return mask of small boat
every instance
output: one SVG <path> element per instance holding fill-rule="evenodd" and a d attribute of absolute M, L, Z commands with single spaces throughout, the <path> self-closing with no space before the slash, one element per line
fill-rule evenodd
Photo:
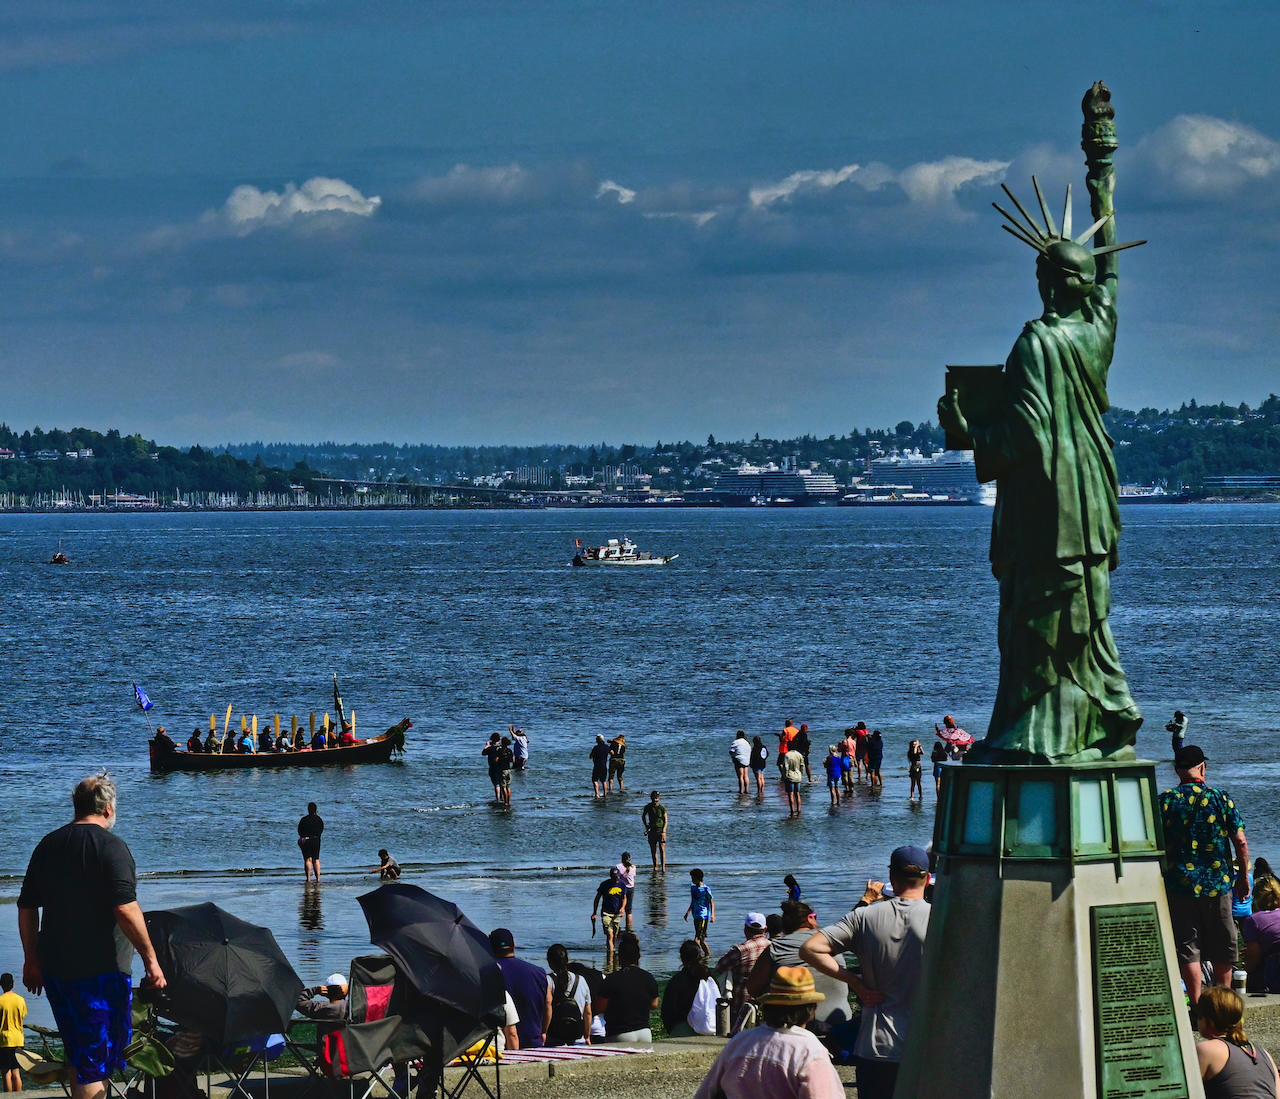
<path fill-rule="evenodd" d="M 1117 501 L 1122 505 L 1139 504 L 1184 504 L 1190 502 L 1190 494 L 1180 491 L 1170 492 L 1160 485 L 1151 487 L 1121 486 Z"/>
<path fill-rule="evenodd" d="M 642 565 L 665 565 L 678 558 L 679 554 L 663 555 L 655 555 L 647 551 L 640 551 L 630 538 L 624 536 L 623 540 L 611 539 L 604 545 L 597 547 L 584 547 L 580 539 L 576 541 L 576 550 L 571 562 L 572 566 L 621 565 L 629 566 Z"/>
<path fill-rule="evenodd" d="M 379 736 L 350 745 L 321 749 L 304 748 L 298 751 L 253 753 L 196 753 L 160 746 L 155 739 L 149 741 L 150 769 L 154 774 L 176 771 L 214 771 L 248 769 L 272 769 L 294 767 L 338 766 L 361 763 L 385 763 L 404 751 L 406 730 L 413 726 L 408 718 Z"/>
<path fill-rule="evenodd" d="M 69 560 L 61 548 L 61 540 L 60 538 L 58 548 L 51 558 L 50 563 L 57 565 L 64 565 L 69 564 Z"/>

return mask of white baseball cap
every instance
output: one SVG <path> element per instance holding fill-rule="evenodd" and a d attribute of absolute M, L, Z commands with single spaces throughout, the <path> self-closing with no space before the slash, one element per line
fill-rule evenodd
<path fill-rule="evenodd" d="M 345 976 L 339 973 L 333 973 L 327 978 L 326 983 L 328 985 L 334 985 L 347 986 L 347 980 Z"/>

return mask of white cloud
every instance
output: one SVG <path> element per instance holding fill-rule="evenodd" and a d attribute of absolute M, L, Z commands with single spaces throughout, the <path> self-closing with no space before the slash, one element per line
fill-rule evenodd
<path fill-rule="evenodd" d="M 322 213 L 335 213 L 364 217 L 372 216 L 382 202 L 378 196 L 364 196 L 358 189 L 339 179 L 315 176 L 298 187 L 291 183 L 287 184 L 282 192 L 261 190 L 248 184 L 236 187 L 221 208 L 205 212 L 201 220 L 206 223 L 219 223 L 237 235 L 244 235 L 264 226 L 283 226 L 300 217 Z"/>
<path fill-rule="evenodd" d="M 424 203 L 457 204 L 509 204 L 527 196 L 533 185 L 533 175 L 515 162 L 507 166 L 476 168 L 460 162 L 443 176 L 429 176 L 419 179 L 410 190 L 411 197 Z"/>
<path fill-rule="evenodd" d="M 897 183 L 912 201 L 925 205 L 949 204 L 958 189 L 966 184 L 991 185 L 1001 182 L 1010 164 L 1004 161 L 982 161 L 967 157 L 950 156 L 937 161 L 917 163 L 897 172 L 876 161 L 864 166 L 852 164 L 833 170 L 804 170 L 793 173 L 780 182 L 751 189 L 748 196 L 754 209 L 768 208 L 778 202 L 789 203 L 798 195 L 828 193 L 841 184 L 850 182 L 868 191 L 876 191 L 891 183 Z"/>
<path fill-rule="evenodd" d="M 1141 139 L 1135 150 L 1140 169 L 1153 173 L 1158 187 L 1190 196 L 1234 191 L 1246 185 L 1280 173 L 1280 144 L 1248 125 L 1204 115 L 1180 115 Z"/>
<path fill-rule="evenodd" d="M 619 204 L 628 204 L 635 200 L 637 192 L 621 185 L 612 180 L 605 180 L 600 184 L 595 197 L 601 198 L 610 193 L 616 194 Z"/>
<path fill-rule="evenodd" d="M 701 227 L 717 216 L 717 211 L 684 212 L 679 211 L 644 212 L 643 217 L 651 219 L 672 219 L 686 221 Z"/>
<path fill-rule="evenodd" d="M 758 208 L 766 208 L 779 201 L 790 202 L 797 192 L 828 190 L 851 179 L 860 169 L 859 164 L 851 164 L 836 170 L 804 170 L 793 173 L 779 183 L 751 189 L 749 195 L 752 206 Z"/>
<path fill-rule="evenodd" d="M 981 161 L 966 157 L 949 156 L 938 161 L 917 163 L 898 173 L 897 181 L 912 201 L 932 205 L 950 201 L 958 189 L 966 184 L 993 185 L 1002 181 L 1010 162 L 998 161 Z"/>

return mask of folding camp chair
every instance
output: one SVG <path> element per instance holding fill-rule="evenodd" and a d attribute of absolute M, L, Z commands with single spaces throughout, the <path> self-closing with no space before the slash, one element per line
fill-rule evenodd
<path fill-rule="evenodd" d="M 57 1083 L 66 1095 L 70 1097 L 73 1072 L 61 1049 L 61 1037 L 59 1031 L 32 1024 L 26 1024 L 23 1029 L 31 1032 L 39 1038 L 40 1055 L 38 1059 L 26 1050 L 25 1064 L 20 1061 L 21 1070 L 31 1076 L 34 1081 L 42 1086 Z M 105 1081 L 108 1096 L 114 1099 L 126 1099 L 130 1091 L 139 1089 L 139 1084 L 151 1079 L 149 1075 L 140 1069 L 127 1066 L 123 1081 L 111 1078 Z"/>
<path fill-rule="evenodd" d="M 484 1035 L 478 1050 L 473 1046 L 457 1056 L 451 1064 L 461 1063 L 466 1069 L 452 1089 L 448 1087 L 442 1070 L 440 1088 L 443 1099 L 460 1099 L 468 1084 L 474 1080 L 490 1099 L 501 1099 L 501 1055 L 497 1046 L 497 1033 L 496 1029 Z M 495 1076 L 495 1086 L 492 1091 L 479 1072 L 489 1051 L 492 1051 Z"/>

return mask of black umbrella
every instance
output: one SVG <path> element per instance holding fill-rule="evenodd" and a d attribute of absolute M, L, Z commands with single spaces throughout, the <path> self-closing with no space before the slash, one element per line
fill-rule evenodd
<path fill-rule="evenodd" d="M 505 1001 L 505 981 L 485 935 L 455 905 L 414 885 L 393 882 L 358 898 L 369 926 L 371 942 L 388 952 L 419 993 L 476 1020 L 502 1012 Z"/>
<path fill-rule="evenodd" d="M 144 917 L 167 984 L 158 1008 L 165 1017 L 198 1031 L 212 1044 L 232 1045 L 250 1038 L 283 1031 L 304 985 L 278 946 L 271 930 L 245 922 L 209 902 L 175 909 L 150 912 Z"/>

